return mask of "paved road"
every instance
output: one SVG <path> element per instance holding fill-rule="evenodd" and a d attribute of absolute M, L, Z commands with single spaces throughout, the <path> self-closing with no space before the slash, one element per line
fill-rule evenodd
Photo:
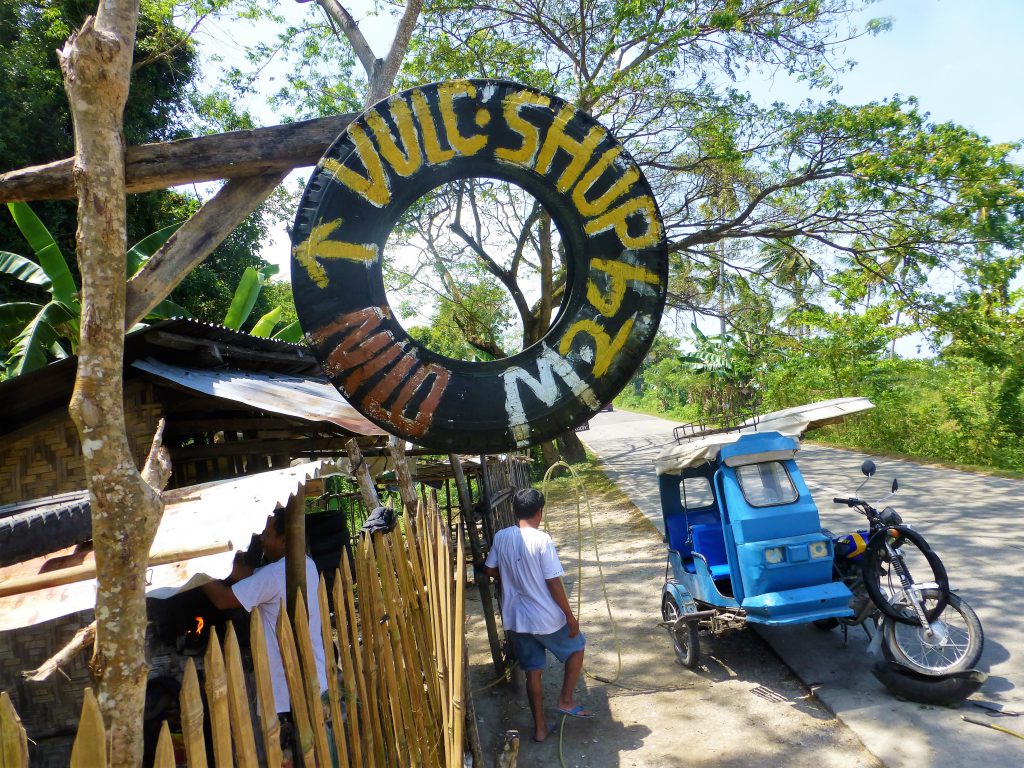
<path fill-rule="evenodd" d="M 980 617 L 985 633 L 985 651 L 979 666 L 991 676 L 975 697 L 1003 703 L 1010 709 L 1024 711 L 1024 618 L 1020 610 L 1024 603 L 1024 481 L 999 478 L 888 459 L 877 459 L 879 473 L 874 486 L 882 497 L 894 475 L 900 480 L 900 493 L 891 503 L 922 532 L 944 560 L 954 590 L 970 603 Z M 958 709 L 937 708 L 896 700 L 869 672 L 873 661 L 862 631 L 851 631 L 845 647 L 841 630 L 827 633 L 809 627 L 761 631 L 764 637 L 792 670 L 859 737 L 866 747 L 889 767 L 969 768 L 1024 765 L 1024 740 L 962 721 L 960 715 L 983 712 L 967 703 Z M 663 531 L 653 460 L 662 447 L 672 442 L 672 422 L 640 414 L 618 411 L 598 414 L 580 436 L 600 460 L 606 472 L 658 529 Z M 864 518 L 831 503 L 831 496 L 850 494 L 862 478 L 858 470 L 865 455 L 806 443 L 797 460 L 820 507 L 823 526 L 836 531 L 856 529 Z M 991 718 L 991 723 L 1024 733 L 1024 717 Z"/>

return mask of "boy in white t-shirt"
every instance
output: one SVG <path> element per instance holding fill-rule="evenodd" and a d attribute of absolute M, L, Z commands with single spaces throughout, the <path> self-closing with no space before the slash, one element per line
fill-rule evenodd
<path fill-rule="evenodd" d="M 241 607 L 248 612 L 259 607 L 267 649 L 267 658 L 276 710 L 279 716 L 290 717 L 290 697 L 280 652 L 276 628 L 279 612 L 286 597 L 285 548 L 286 543 L 284 509 L 277 509 L 267 520 L 261 539 L 266 565 L 256 569 L 247 566 L 236 556 L 230 579 L 230 586 L 221 581 L 214 581 L 202 585 L 202 590 L 217 608 L 224 610 Z M 317 592 L 319 579 L 314 562 L 306 555 L 306 602 L 316 671 L 324 707 L 325 724 L 330 728 L 330 721 L 325 694 L 327 690 L 326 664 L 323 644 L 318 641 L 321 636 L 321 617 Z M 332 736 L 328 733 L 328 740 L 332 753 L 332 765 L 337 765 Z M 282 739 L 286 741 L 288 728 L 282 728 Z"/>
<path fill-rule="evenodd" d="M 574 691 L 583 663 L 585 640 L 570 606 L 560 579 L 564 572 L 550 536 L 539 530 L 545 499 L 536 489 L 522 489 L 513 496 L 513 507 L 519 527 L 509 527 L 498 532 L 485 562 L 486 573 L 502 581 L 502 621 L 513 652 L 526 675 L 528 697 L 535 725 L 534 741 L 543 741 L 552 730 L 545 721 L 543 707 L 542 673 L 546 662 L 545 652 L 549 651 L 565 664 L 563 683 L 555 708 L 560 714 L 588 718 L 593 715 L 574 700 Z"/>

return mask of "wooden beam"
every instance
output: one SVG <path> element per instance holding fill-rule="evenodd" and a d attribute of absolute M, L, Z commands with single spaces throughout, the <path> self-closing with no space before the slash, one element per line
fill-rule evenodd
<path fill-rule="evenodd" d="M 264 201 L 283 180 L 287 172 L 279 170 L 268 174 L 230 180 L 186 222 L 146 263 L 142 269 L 128 283 L 126 301 L 125 328 L 130 329 L 167 296 L 193 268 L 197 266 L 259 205 Z"/>
<path fill-rule="evenodd" d="M 249 454 L 266 455 L 288 454 L 290 456 L 344 455 L 350 437 L 311 438 L 289 440 L 246 440 L 208 445 L 175 448 L 169 447 L 173 462 L 191 461 Z"/>
<path fill-rule="evenodd" d="M 159 347 L 191 352 L 203 347 L 214 350 L 221 355 L 249 362 L 289 363 L 297 367 L 306 365 L 320 368 L 311 351 L 298 347 L 288 352 L 276 352 L 257 349 L 238 344 L 177 334 L 166 331 L 154 331 L 146 335 L 147 342 Z M 170 381 L 158 376 L 161 381 Z"/>
<path fill-rule="evenodd" d="M 285 172 L 297 168 L 315 165 L 331 144 L 354 118 L 353 113 L 288 124 L 131 147 L 125 152 L 126 193 L 138 193 L 183 184 Z M 72 174 L 74 158 L 69 158 L 47 164 L 0 173 L 0 202 L 71 199 L 77 195 Z"/>

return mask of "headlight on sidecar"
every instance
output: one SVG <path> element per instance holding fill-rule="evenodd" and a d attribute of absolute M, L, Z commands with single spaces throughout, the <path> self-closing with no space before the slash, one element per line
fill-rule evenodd
<path fill-rule="evenodd" d="M 780 547 L 769 547 L 764 550 L 765 562 L 770 565 L 780 564 L 784 558 L 784 550 Z"/>
<path fill-rule="evenodd" d="M 829 551 L 828 542 L 824 541 L 816 541 L 809 544 L 809 552 L 811 560 L 826 558 L 829 556 Z"/>

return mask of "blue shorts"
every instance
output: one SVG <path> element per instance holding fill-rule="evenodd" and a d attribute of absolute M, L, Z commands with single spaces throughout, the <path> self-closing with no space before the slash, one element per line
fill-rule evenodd
<path fill-rule="evenodd" d="M 567 624 L 552 634 L 531 634 L 511 631 L 507 632 L 512 652 L 520 667 L 527 672 L 542 669 L 546 666 L 546 650 L 551 652 L 562 664 L 575 653 L 585 649 L 585 638 L 582 632 L 573 637 L 569 637 L 569 628 Z"/>

